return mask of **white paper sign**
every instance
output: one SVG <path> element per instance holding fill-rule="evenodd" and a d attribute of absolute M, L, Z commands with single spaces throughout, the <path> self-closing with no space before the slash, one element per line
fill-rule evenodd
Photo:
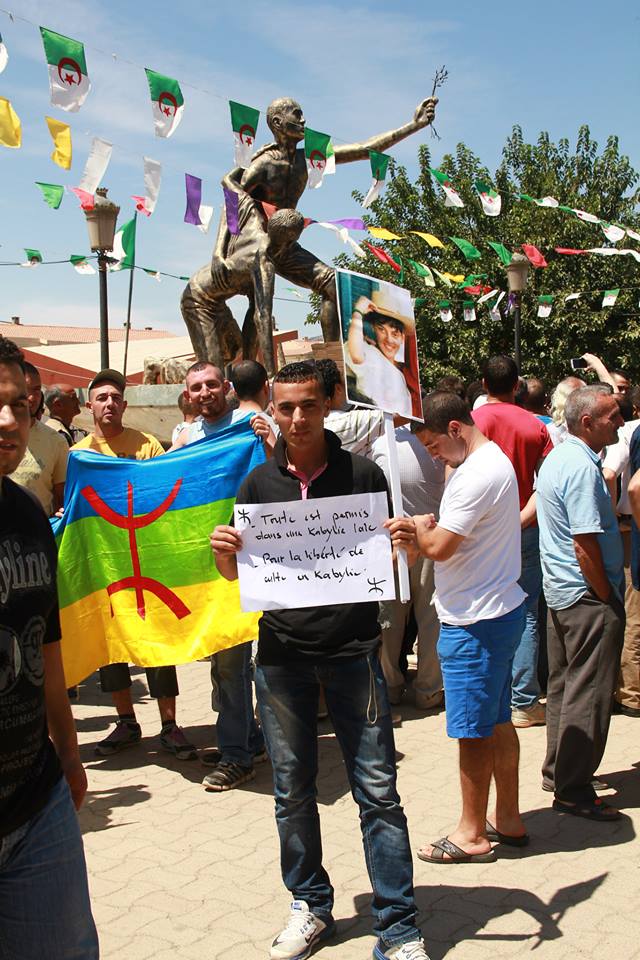
<path fill-rule="evenodd" d="M 343 603 L 369 602 L 395 598 L 395 593 L 390 536 L 382 524 L 388 517 L 388 502 L 385 492 L 332 497 L 290 502 L 234 506 L 234 524 L 242 534 L 243 547 L 237 556 L 242 611 L 296 608 Z"/>

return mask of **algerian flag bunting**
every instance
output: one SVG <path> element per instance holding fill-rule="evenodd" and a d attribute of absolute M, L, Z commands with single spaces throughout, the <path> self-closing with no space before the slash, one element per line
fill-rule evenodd
<path fill-rule="evenodd" d="M 540 198 L 535 198 L 526 194 L 519 194 L 519 198 L 536 204 L 541 207 L 554 208 L 559 207 L 559 203 L 553 196 L 547 196 Z"/>
<path fill-rule="evenodd" d="M 450 308 L 450 301 L 446 300 L 440 300 L 438 304 L 440 319 L 443 322 L 450 322 L 452 319 L 452 312 Z"/>
<path fill-rule="evenodd" d="M 7 50 L 6 46 L 3 41 L 1 32 L 0 35 L 0 73 L 2 73 L 6 67 L 9 59 Z"/>
<path fill-rule="evenodd" d="M 479 180 L 475 182 L 475 188 L 478 194 L 484 213 L 488 216 L 495 217 L 499 215 L 501 211 L 501 196 L 488 184 Z"/>
<path fill-rule="evenodd" d="M 249 165 L 255 146 L 256 131 L 260 114 L 259 110 L 233 101 L 229 101 L 235 148 L 234 156 L 236 165 L 245 168 Z"/>
<path fill-rule="evenodd" d="M 621 288 L 615 288 L 610 290 L 605 290 L 602 303 L 602 308 L 613 307 L 615 304 Z"/>
<path fill-rule="evenodd" d="M 550 316 L 552 309 L 554 299 L 554 295 L 540 295 L 538 298 L 538 303 L 537 316 L 540 318 L 546 318 Z"/>
<path fill-rule="evenodd" d="M 329 135 L 306 128 L 304 144 L 308 175 L 308 188 L 317 188 L 321 186 L 328 162 L 330 141 Z"/>
<path fill-rule="evenodd" d="M 151 97 L 155 131 L 156 136 L 167 138 L 171 136 L 180 124 L 184 110 L 184 99 L 178 81 L 145 68 Z"/>
<path fill-rule="evenodd" d="M 117 259 L 118 263 L 110 265 L 109 270 L 116 271 L 135 267 L 136 217 L 134 217 L 120 228 L 115 234 L 113 252 L 113 257 Z"/>
<path fill-rule="evenodd" d="M 59 209 L 64 193 L 64 186 L 60 185 L 45 183 L 36 181 L 36 185 L 41 191 L 45 202 L 53 209 Z"/>
<path fill-rule="evenodd" d="M 490 304 L 490 316 L 493 322 L 502 322 L 502 317 L 499 306 L 501 302 L 505 295 L 505 291 L 502 291 L 498 296 L 494 303 Z"/>
<path fill-rule="evenodd" d="M 43 262 L 43 258 L 41 252 L 36 249 L 25 248 L 26 262 L 21 264 L 22 267 L 35 267 Z"/>
<path fill-rule="evenodd" d="M 433 168 L 429 168 L 431 173 L 439 183 L 445 194 L 445 207 L 456 207 L 460 208 L 464 207 L 464 203 L 458 193 L 453 186 L 447 174 Z"/>
<path fill-rule="evenodd" d="M 95 269 L 84 255 L 71 255 L 69 259 L 76 272 L 82 275 L 91 275 L 96 273 Z"/>
<path fill-rule="evenodd" d="M 463 317 L 465 322 L 473 322 L 476 320 L 476 316 L 475 305 L 473 300 L 465 300 L 463 303 Z"/>
<path fill-rule="evenodd" d="M 626 230 L 614 224 L 611 224 L 601 220 L 600 222 L 600 226 L 607 240 L 612 243 L 616 243 L 623 239 L 626 233 Z"/>
<path fill-rule="evenodd" d="M 161 282 L 161 276 L 159 271 L 151 269 L 143 268 L 143 272 L 151 278 L 157 281 L 157 282 Z"/>
<path fill-rule="evenodd" d="M 431 269 L 425 264 L 413 260 L 407 257 L 407 262 L 412 266 L 418 276 L 424 280 L 425 286 L 430 287 L 435 287 L 435 281 Z"/>
<path fill-rule="evenodd" d="M 385 180 L 389 162 L 391 158 L 387 155 L 374 151 L 370 151 L 369 155 L 373 180 L 371 185 L 363 201 L 362 207 L 367 208 L 379 197 Z"/>
<path fill-rule="evenodd" d="M 77 112 L 84 102 L 91 88 L 87 68 L 84 50 L 84 45 L 80 42 L 41 27 L 40 29 L 49 70 L 51 103 L 64 111 Z"/>

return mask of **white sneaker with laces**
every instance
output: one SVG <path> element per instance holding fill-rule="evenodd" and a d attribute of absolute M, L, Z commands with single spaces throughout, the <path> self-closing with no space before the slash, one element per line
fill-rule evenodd
<path fill-rule="evenodd" d="M 403 943 L 400 946 L 390 947 L 387 951 L 383 951 L 379 943 L 375 947 L 373 953 L 373 960 L 430 960 L 424 947 L 424 942 L 421 938 L 417 940 Z"/>
<path fill-rule="evenodd" d="M 309 957 L 314 947 L 319 941 L 327 939 L 335 932 L 335 923 L 331 921 L 327 923 L 314 915 L 310 910 L 306 902 L 301 900 L 294 900 L 291 905 L 291 912 L 286 926 L 283 930 L 273 941 L 270 953 L 271 960 L 304 960 Z M 415 960 L 420 960 L 419 955 Z"/>

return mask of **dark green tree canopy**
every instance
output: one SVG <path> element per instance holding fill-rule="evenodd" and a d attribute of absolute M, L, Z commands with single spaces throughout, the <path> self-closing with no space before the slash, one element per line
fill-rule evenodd
<path fill-rule="evenodd" d="M 388 182 L 368 219 L 369 225 L 382 226 L 408 238 L 400 242 L 384 242 L 384 249 L 406 266 L 400 279 L 418 301 L 416 312 L 423 382 L 426 387 L 444 374 L 455 373 L 469 380 L 477 376 L 481 358 L 494 353 L 513 352 L 513 321 L 506 311 L 506 297 L 501 303 L 503 322 L 492 321 L 485 305 L 478 307 L 476 322 L 464 323 L 462 302 L 471 298 L 461 288 L 427 287 L 406 262 L 409 258 L 453 274 L 486 274 L 485 284 L 507 290 L 505 269 L 487 241 L 502 243 L 513 253 L 525 242 L 537 246 L 549 262 L 546 268 L 531 269 L 522 305 L 522 341 L 523 375 L 535 374 L 552 381 L 569 373 L 569 359 L 586 351 L 600 355 L 610 367 L 623 366 L 640 379 L 640 265 L 632 257 L 564 256 L 553 253 L 555 247 L 582 248 L 610 246 L 600 227 L 558 209 L 541 207 L 516 198 L 521 193 L 534 197 L 553 196 L 563 205 L 591 212 L 607 222 L 639 229 L 640 218 L 636 210 L 639 177 L 626 156 L 620 154 L 617 137 L 611 136 L 601 153 L 585 125 L 579 129 L 575 151 L 566 138 L 555 144 L 542 132 L 535 144 L 524 143 L 521 127 L 515 126 L 503 149 L 501 165 L 492 174 L 466 145 L 459 144 L 454 155 L 445 155 L 438 168 L 446 173 L 466 204 L 462 209 L 445 207 L 442 191 L 428 170 L 432 163 L 428 146 L 421 146 L 418 153 L 420 172 L 413 184 L 404 167 L 392 163 Z M 341 255 L 335 264 L 398 283 L 398 273 L 370 256 L 366 261 Z M 500 217 L 485 216 L 473 185 L 477 179 L 490 183 L 503 198 Z M 483 253 L 481 259 L 469 262 L 448 238 L 452 236 L 466 238 Z M 551 316 L 543 320 L 536 317 L 539 295 L 556 295 Z M 445 241 L 447 249 L 433 249 L 409 230 L 423 230 Z M 618 287 L 622 289 L 614 309 L 601 309 L 603 290 Z M 454 318 L 448 325 L 439 319 L 438 300 L 450 299 Z M 625 237 L 617 246 L 640 248 L 637 242 Z M 565 295 L 581 291 L 581 299 L 564 304 Z M 361 202 L 363 196 L 354 191 L 353 197 Z"/>

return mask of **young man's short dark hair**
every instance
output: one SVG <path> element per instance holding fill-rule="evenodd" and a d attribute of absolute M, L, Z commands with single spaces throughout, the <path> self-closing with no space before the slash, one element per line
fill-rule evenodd
<path fill-rule="evenodd" d="M 297 361 L 288 364 L 281 368 L 275 376 L 273 383 L 284 383 L 288 384 L 293 383 L 301 383 L 309 381 L 314 381 L 319 385 L 322 395 L 326 396 L 324 381 L 315 361 Z"/>
<path fill-rule="evenodd" d="M 504 395 L 512 391 L 517 384 L 519 377 L 518 368 L 513 358 L 505 355 L 497 355 L 489 358 L 485 361 L 482 371 L 483 377 L 487 390 L 494 396 Z"/>
<path fill-rule="evenodd" d="M 34 377 L 40 377 L 40 373 L 37 367 L 28 361 L 23 359 L 23 371 L 26 375 Z"/>
<path fill-rule="evenodd" d="M 315 360 L 316 366 L 320 373 L 324 384 L 325 393 L 328 399 L 333 399 L 336 387 L 342 384 L 342 378 L 338 367 L 334 360 L 326 358 Z"/>
<path fill-rule="evenodd" d="M 464 382 L 460 377 L 453 375 L 447 375 L 440 378 L 436 383 L 434 389 L 437 391 L 445 391 L 454 393 L 463 399 L 466 399 L 466 392 Z"/>
<path fill-rule="evenodd" d="M 25 362 L 23 353 L 14 342 L 0 335 L 0 363 L 7 365 L 12 364 L 18 365 L 24 374 L 25 372 Z"/>
<path fill-rule="evenodd" d="M 224 371 L 213 362 L 205 360 L 198 360 L 191 365 L 187 370 L 185 374 L 185 380 L 192 373 L 199 372 L 209 367 L 211 367 L 219 371 L 219 372 L 224 379 Z"/>
<path fill-rule="evenodd" d="M 243 401 L 252 399 L 261 391 L 268 379 L 268 375 L 266 370 L 263 365 L 254 360 L 243 360 L 233 367 L 231 376 L 231 380 L 235 393 L 239 400 Z"/>
<path fill-rule="evenodd" d="M 426 396 L 423 411 L 424 428 L 435 434 L 447 434 L 450 423 L 453 419 L 471 427 L 474 422 L 467 402 L 452 391 L 433 391 Z"/>

